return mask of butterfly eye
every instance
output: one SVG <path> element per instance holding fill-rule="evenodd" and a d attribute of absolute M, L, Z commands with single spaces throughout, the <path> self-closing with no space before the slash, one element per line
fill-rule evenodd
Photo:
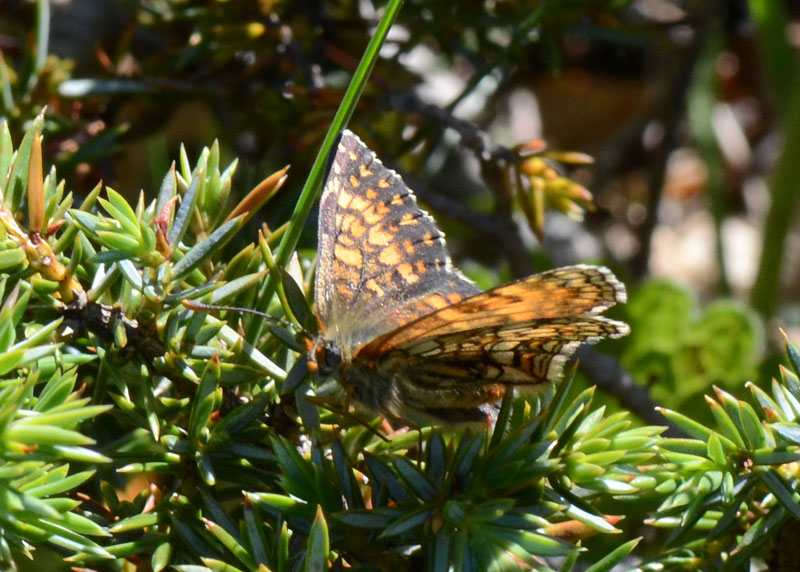
<path fill-rule="evenodd" d="M 314 357 L 319 369 L 319 372 L 322 377 L 327 377 L 338 367 L 342 360 L 341 353 L 338 347 L 332 345 L 328 346 L 321 344 L 319 344 L 316 348 Z"/>

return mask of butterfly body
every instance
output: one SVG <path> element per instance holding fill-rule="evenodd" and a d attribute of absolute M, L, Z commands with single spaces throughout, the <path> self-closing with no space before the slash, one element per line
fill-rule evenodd
<path fill-rule="evenodd" d="M 483 292 L 452 266 L 442 234 L 431 217 L 418 207 L 414 195 L 397 174 L 386 168 L 356 136 L 346 130 L 341 138 L 329 172 L 320 206 L 319 259 L 315 289 L 315 305 L 321 333 L 315 357 L 322 373 L 332 373 L 353 399 L 370 409 L 395 417 L 452 422 L 485 420 L 485 404 L 499 400 L 511 386 L 535 387 L 558 378 L 567 360 L 580 343 L 628 334 L 628 325 L 597 315 L 612 305 L 625 300 L 625 288 L 605 267 L 573 266 L 543 273 Z"/>

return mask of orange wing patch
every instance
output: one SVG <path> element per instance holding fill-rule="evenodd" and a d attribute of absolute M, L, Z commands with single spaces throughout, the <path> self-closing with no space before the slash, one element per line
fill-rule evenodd
<path fill-rule="evenodd" d="M 587 314 L 598 314 L 616 303 L 625 301 L 625 289 L 607 268 L 587 266 L 572 266 L 538 274 L 450 304 L 420 317 L 412 322 L 382 336 L 359 350 L 360 355 L 377 355 L 420 338 L 436 338 L 454 333 L 485 330 L 508 324 L 523 324 Z M 619 323 L 619 327 L 612 333 L 615 338 L 629 333 L 626 325 Z M 436 303 L 436 298 L 431 296 L 430 301 Z"/>

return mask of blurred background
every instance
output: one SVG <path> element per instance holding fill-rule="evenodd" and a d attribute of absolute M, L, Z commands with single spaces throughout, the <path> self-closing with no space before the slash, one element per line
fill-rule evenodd
<path fill-rule="evenodd" d="M 456 263 L 484 287 L 554 266 L 583 262 L 608 264 L 629 287 L 630 303 L 615 314 L 632 323 L 631 337 L 602 347 L 657 401 L 679 409 L 692 409 L 713 383 L 739 392 L 744 380 L 770 381 L 782 341 L 779 328 L 800 340 L 800 235 L 796 210 L 800 172 L 800 5 L 772 0 L 632 0 L 443 2 L 407 0 L 350 126 L 389 165 L 399 171 L 446 232 Z M 245 0 L 206 2 L 163 0 L 0 0 L 0 113 L 17 143 L 26 124 L 46 104 L 45 161 L 53 163 L 79 197 L 101 180 L 134 201 L 141 189 L 151 199 L 183 144 L 190 159 L 217 139 L 224 158 L 239 161 L 230 207 L 269 174 L 291 164 L 287 185 L 266 205 L 244 241 L 253 240 L 259 224 L 275 228 L 288 219 L 311 164 L 381 11 L 381 2 Z M 316 229 L 309 227 L 301 246 L 315 249 Z"/>

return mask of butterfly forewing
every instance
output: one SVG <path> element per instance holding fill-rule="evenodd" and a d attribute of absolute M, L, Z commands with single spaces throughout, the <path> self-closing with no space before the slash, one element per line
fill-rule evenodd
<path fill-rule="evenodd" d="M 341 137 L 321 199 L 319 233 L 319 257 L 315 295 L 316 308 L 323 330 L 342 345 L 344 352 L 437 308 L 424 302 L 427 296 L 435 296 L 452 303 L 480 291 L 452 268 L 442 235 L 429 215 L 419 208 L 413 194 L 396 173 L 385 167 L 355 135 L 346 130 Z"/>

